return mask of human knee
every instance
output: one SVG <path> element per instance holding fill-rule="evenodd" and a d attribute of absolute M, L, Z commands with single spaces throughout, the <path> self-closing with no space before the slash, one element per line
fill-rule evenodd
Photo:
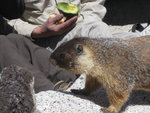
<path fill-rule="evenodd" d="M 17 34 L 12 33 L 8 35 L 7 34 L 8 39 L 13 40 L 24 40 L 26 38 L 24 36 Z"/>
<path fill-rule="evenodd" d="M 10 34 L 6 36 L 8 37 L 7 38 L 14 44 L 19 46 L 22 45 L 26 45 L 32 41 L 23 36 L 18 34 Z"/>
<path fill-rule="evenodd" d="M 8 46 L 9 42 L 9 41 L 5 35 L 0 35 L 0 47 L 4 47 L 3 48 L 6 46 Z"/>

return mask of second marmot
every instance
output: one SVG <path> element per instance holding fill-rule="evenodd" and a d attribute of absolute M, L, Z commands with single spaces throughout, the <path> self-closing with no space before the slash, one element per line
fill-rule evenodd
<path fill-rule="evenodd" d="M 136 37 L 138 38 L 133 38 L 126 40 L 117 39 L 109 38 L 94 39 L 84 38 L 75 38 L 63 44 L 54 51 L 51 56 L 51 61 L 56 65 L 60 67 L 73 72 L 79 74 L 85 73 L 87 76 L 86 81 L 85 88 L 80 90 L 71 90 L 75 93 L 82 94 L 88 94 L 102 87 L 105 88 L 108 95 L 109 103 L 111 104 L 107 108 L 103 108 L 103 110 L 111 112 L 119 112 L 122 106 L 128 99 L 132 90 L 136 89 L 137 90 L 150 90 L 150 37 Z"/>

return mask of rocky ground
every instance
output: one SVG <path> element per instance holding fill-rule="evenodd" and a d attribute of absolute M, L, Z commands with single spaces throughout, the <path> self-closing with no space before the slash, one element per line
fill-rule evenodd
<path fill-rule="evenodd" d="M 70 92 L 70 89 L 75 89 L 82 88 L 84 87 L 84 83 L 85 77 L 83 74 L 79 79 L 77 79 L 75 83 L 66 91 L 62 92 L 58 91 L 47 91 L 36 94 L 36 105 L 37 109 L 35 113 L 104 113 L 100 110 L 103 106 L 107 106 L 108 104 L 107 96 L 105 90 L 103 89 L 101 89 L 95 92 L 88 96 L 76 95 Z M 139 91 L 133 91 L 128 101 L 123 107 L 120 113 L 150 113 L 150 94 L 149 92 Z"/>
<path fill-rule="evenodd" d="M 54 90 L 45 91 L 35 94 L 33 94 L 33 79 L 31 73 L 30 73 L 22 68 L 17 66 L 12 66 L 5 68 L 0 75 L 0 90 L 1 88 L 0 97 L 0 113 L 29 113 L 33 110 L 34 106 L 33 100 L 35 100 L 35 105 L 36 111 L 35 109 L 34 113 L 103 113 L 100 108 L 108 106 L 108 102 L 107 95 L 104 89 L 100 89 L 97 91 L 88 96 L 86 96 L 74 94 L 69 90 L 74 89 L 79 89 L 84 87 L 85 81 L 85 75 L 81 75 L 74 83 L 70 88 L 65 91 L 52 91 Z M 150 113 L 150 92 L 138 91 L 133 91 L 129 99 L 123 107 L 120 113 Z M 32 77 L 28 80 L 27 78 L 28 76 Z"/>

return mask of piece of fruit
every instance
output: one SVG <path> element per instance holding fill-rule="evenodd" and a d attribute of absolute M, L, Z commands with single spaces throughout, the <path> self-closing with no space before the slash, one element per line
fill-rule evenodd
<path fill-rule="evenodd" d="M 62 2 L 58 2 L 56 7 L 57 7 L 60 12 L 63 13 L 64 16 L 68 18 L 67 19 L 72 17 L 76 15 L 78 15 L 79 9 L 80 8 L 76 5 L 71 3 Z"/>
<path fill-rule="evenodd" d="M 60 21 L 56 22 L 56 24 L 60 24 L 64 22 L 65 22 L 66 18 L 67 17 L 63 17 Z M 58 15 L 56 14 L 52 14 L 51 13 L 50 18 L 54 18 Z"/>

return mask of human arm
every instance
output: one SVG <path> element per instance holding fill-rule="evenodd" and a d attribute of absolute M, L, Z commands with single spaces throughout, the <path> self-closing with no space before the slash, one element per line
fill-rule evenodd
<path fill-rule="evenodd" d="M 12 26 L 16 29 L 18 33 L 28 37 L 31 37 L 31 34 L 34 29 L 39 26 L 42 26 L 47 20 L 50 16 L 51 14 L 56 13 L 58 14 L 59 13 L 56 7 L 56 4 L 54 0 L 46 1 L 48 0 L 37 1 L 39 0 L 33 0 L 37 2 L 30 2 L 26 3 L 26 9 L 22 18 L 20 19 L 14 20 L 9 22 L 11 26 Z M 78 18 L 77 24 L 79 23 L 83 23 L 91 21 L 93 22 L 97 21 L 101 21 L 104 16 L 106 12 L 106 10 L 103 4 L 105 0 L 73 0 L 72 2 L 80 7 L 80 10 Z M 27 0 L 30 1 L 34 1 L 32 0 Z M 82 31 L 81 29 L 79 33 Z M 47 3 L 48 2 L 50 3 Z M 45 4 L 47 5 L 44 5 Z M 85 30 L 85 27 L 84 28 Z"/>
<path fill-rule="evenodd" d="M 37 27 L 32 31 L 31 36 L 33 38 L 46 38 L 48 37 L 60 35 L 64 33 L 69 31 L 70 30 L 74 27 L 77 19 L 77 16 L 75 16 L 72 18 L 62 23 L 58 24 L 57 25 L 58 21 L 60 21 L 63 17 L 63 15 L 61 14 L 59 15 L 55 15 L 57 16 L 53 18 L 49 18 L 43 25 Z"/>
<path fill-rule="evenodd" d="M 74 27 L 77 19 L 77 16 L 74 17 L 61 24 L 57 24 L 57 21 L 61 20 L 63 17 L 63 16 L 58 14 L 55 18 L 48 18 L 46 22 L 45 23 L 41 25 L 37 24 L 38 25 L 34 24 L 29 23 L 31 22 L 24 21 L 21 19 L 17 19 L 9 21 L 9 24 L 15 28 L 13 29 L 16 29 L 19 35 L 20 34 L 21 34 L 30 38 L 30 37 L 35 38 L 45 38 L 57 35 L 61 35 L 63 33 L 68 31 Z"/>

